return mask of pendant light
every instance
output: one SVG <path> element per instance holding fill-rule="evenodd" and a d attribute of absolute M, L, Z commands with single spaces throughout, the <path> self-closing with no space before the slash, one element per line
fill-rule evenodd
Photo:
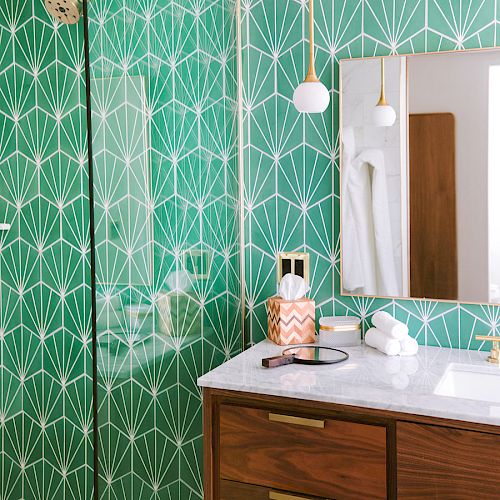
<path fill-rule="evenodd" d="M 385 93 L 385 62 L 384 58 L 381 58 L 381 90 L 379 102 L 376 106 L 373 111 L 373 121 L 376 127 L 389 127 L 393 126 L 396 120 L 396 113 L 393 107 L 388 104 L 386 100 Z"/>
<path fill-rule="evenodd" d="M 293 97 L 293 101 L 296 108 L 299 112 L 306 113 L 323 113 L 327 108 L 330 101 L 330 96 L 328 90 L 319 80 L 316 74 L 315 68 L 314 51 L 314 0 L 309 0 L 309 27 L 310 35 L 309 58 L 309 67 L 307 75 L 304 81 L 295 90 Z"/>

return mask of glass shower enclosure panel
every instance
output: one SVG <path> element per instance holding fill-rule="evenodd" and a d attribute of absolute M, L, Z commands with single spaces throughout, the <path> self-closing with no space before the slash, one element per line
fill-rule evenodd
<path fill-rule="evenodd" d="M 90 314 L 91 310 L 89 253 L 86 131 L 83 26 L 57 25 L 47 12 L 42 1 L 0 1 L 0 499 L 5 500 L 32 499 L 91 498 L 93 485 L 92 468 L 92 370 Z"/>
<path fill-rule="evenodd" d="M 151 2 L 94 0 L 89 3 L 92 133 L 93 208 L 94 212 L 97 352 L 99 497 L 135 499 L 145 498 L 186 499 L 202 498 L 202 430 L 201 393 L 196 384 L 197 377 L 239 352 L 242 344 L 239 263 L 236 32 L 235 2 L 231 0 L 208 2 Z"/>

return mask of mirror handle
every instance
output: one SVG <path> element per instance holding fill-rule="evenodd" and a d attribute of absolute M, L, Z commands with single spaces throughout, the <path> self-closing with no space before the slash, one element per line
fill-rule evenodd
<path fill-rule="evenodd" d="M 295 355 L 283 355 L 267 358 L 262 359 L 262 366 L 266 368 L 272 368 L 290 364 L 294 362 Z"/>

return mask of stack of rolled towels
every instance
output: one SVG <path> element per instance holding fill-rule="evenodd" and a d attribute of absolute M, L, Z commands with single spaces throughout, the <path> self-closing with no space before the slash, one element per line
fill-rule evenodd
<path fill-rule="evenodd" d="M 378 311 L 373 315 L 372 320 L 373 327 L 368 330 L 365 335 L 365 343 L 370 346 L 390 356 L 394 356 L 398 355 L 405 356 L 410 356 L 415 355 L 418 351 L 418 345 L 417 341 L 409 336 L 407 325 L 396 319 L 384 311 Z"/>

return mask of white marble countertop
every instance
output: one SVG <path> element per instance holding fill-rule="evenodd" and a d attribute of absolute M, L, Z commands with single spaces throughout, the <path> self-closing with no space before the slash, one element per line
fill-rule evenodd
<path fill-rule="evenodd" d="M 343 348 L 351 357 L 345 362 L 333 365 L 311 366 L 294 364 L 270 369 L 261 367 L 262 358 L 279 355 L 283 348 L 266 340 L 256 345 L 198 379 L 199 386 L 267 395 L 280 396 L 313 401 L 320 401 L 452 419 L 471 422 L 500 425 L 500 403 L 440 396 L 433 393 L 450 362 L 477 366 L 497 372 L 500 368 L 486 362 L 487 352 L 420 346 L 418 354 L 413 357 L 388 357 L 367 346 Z"/>

